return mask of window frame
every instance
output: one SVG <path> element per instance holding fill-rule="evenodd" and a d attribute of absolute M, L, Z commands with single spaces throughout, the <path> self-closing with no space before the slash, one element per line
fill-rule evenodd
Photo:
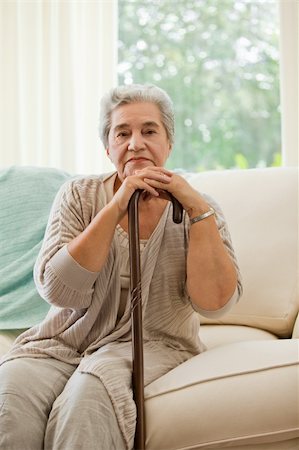
<path fill-rule="evenodd" d="M 299 2 L 296 0 L 279 0 L 280 37 L 280 85 L 281 107 L 281 129 L 282 151 L 282 166 L 298 166 L 298 73 L 298 65 L 299 61 L 298 54 L 298 18 Z"/>

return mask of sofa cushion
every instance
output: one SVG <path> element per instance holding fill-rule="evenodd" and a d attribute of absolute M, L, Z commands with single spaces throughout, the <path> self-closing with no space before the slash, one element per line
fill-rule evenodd
<path fill-rule="evenodd" d="M 61 185 L 71 176 L 67 173 L 49 168 L 23 167 L 13 166 L 0 172 L 0 222 L 1 226 L 0 241 L 0 329 L 7 329 L 26 328 L 35 325 L 42 320 L 50 307 L 37 293 L 33 279 L 33 267 L 41 245 L 51 206 L 56 193 Z"/>
<path fill-rule="evenodd" d="M 264 445 L 280 441 L 281 447 L 273 447 L 278 449 L 297 448 L 294 439 L 299 438 L 298 382 L 299 378 L 299 363 L 298 359 L 299 341 L 290 339 L 280 340 L 252 341 L 231 344 L 211 349 L 196 356 L 182 364 L 146 387 L 145 392 L 147 447 L 152 450 L 201 449 L 239 448 L 243 445 L 251 449 L 258 449 Z M 293 441 L 293 446 L 284 445 L 285 441 Z"/>
<path fill-rule="evenodd" d="M 221 206 L 228 223 L 243 279 L 244 291 L 241 301 L 226 315 L 219 320 L 213 320 L 202 317 L 202 323 L 217 323 L 243 325 L 264 329 L 281 337 L 290 337 L 299 308 L 298 279 L 298 170 L 294 168 L 269 168 L 258 169 L 205 172 L 188 176 L 188 180 L 200 191 L 210 194 Z"/>
<path fill-rule="evenodd" d="M 222 345 L 226 345 L 231 343 L 238 342 L 256 340 L 274 340 L 279 338 L 277 336 L 267 331 L 260 329 L 246 326 L 236 325 L 221 325 L 217 324 L 213 325 L 206 324 L 200 326 L 200 330 L 199 334 L 203 343 L 204 343 L 207 349 L 210 349 Z"/>

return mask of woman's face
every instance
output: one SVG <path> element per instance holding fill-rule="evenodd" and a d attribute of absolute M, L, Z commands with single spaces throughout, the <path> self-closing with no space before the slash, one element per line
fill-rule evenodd
<path fill-rule="evenodd" d="M 108 137 L 108 148 L 106 149 L 108 157 L 116 167 L 121 182 L 129 175 L 133 175 L 135 171 L 150 166 L 163 167 L 170 152 L 171 148 L 166 131 L 161 120 L 160 110 L 156 104 L 149 102 L 142 102 L 118 106 L 112 113 L 111 120 L 111 128 Z"/>

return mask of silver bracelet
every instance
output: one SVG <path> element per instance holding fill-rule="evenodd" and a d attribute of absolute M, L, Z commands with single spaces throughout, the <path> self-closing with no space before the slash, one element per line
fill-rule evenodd
<path fill-rule="evenodd" d="M 202 214 L 191 219 L 190 218 L 190 223 L 191 225 L 204 219 L 210 216 L 215 214 L 215 213 L 214 209 L 210 208 L 210 210 Z"/>

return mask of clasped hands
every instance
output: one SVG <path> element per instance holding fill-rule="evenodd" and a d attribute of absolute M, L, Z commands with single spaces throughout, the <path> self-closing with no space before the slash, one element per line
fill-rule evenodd
<path fill-rule="evenodd" d="M 127 210 L 129 201 L 134 192 L 139 189 L 143 190 L 142 200 L 147 201 L 154 198 L 161 198 L 169 200 L 167 192 L 172 194 L 181 204 L 184 209 L 188 214 L 190 218 L 196 215 L 201 214 L 209 209 L 209 205 L 193 187 L 181 176 L 163 167 L 150 166 L 140 170 L 136 170 L 133 174 L 126 177 L 115 194 L 113 201 L 117 203 L 121 217 L 125 214 Z"/>

